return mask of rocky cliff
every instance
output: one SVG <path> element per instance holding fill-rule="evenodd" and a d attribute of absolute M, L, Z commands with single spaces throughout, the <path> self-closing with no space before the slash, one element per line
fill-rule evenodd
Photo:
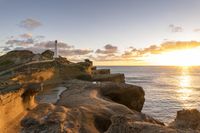
<path fill-rule="evenodd" d="M 66 58 L 62 57 L 52 60 L 51 61 L 53 53 L 49 50 L 42 54 L 36 55 L 29 51 L 17 51 L 18 54 L 23 56 L 16 56 L 22 65 L 15 67 L 16 64 L 8 65 L 10 69 L 1 75 L 0 76 L 1 81 L 0 85 L 0 131 L 4 133 L 20 132 L 25 133 L 158 133 L 196 133 L 200 132 L 200 114 L 198 110 L 184 110 L 177 112 L 177 117 L 169 126 L 165 126 L 165 124 L 141 112 L 145 101 L 145 93 L 142 87 L 126 84 L 124 74 L 111 74 L 109 69 L 99 70 L 94 67 L 91 61 L 87 59 L 83 62 L 75 63 L 69 62 Z M 4 62 L 7 60 L 13 60 L 13 52 L 12 52 L 0 57 L 0 62 Z M 60 89 L 56 97 L 50 97 L 51 93 L 55 92 L 55 88 L 67 88 L 62 91 Z M 41 102 L 40 98 L 56 98 L 55 102 Z M 25 58 L 24 53 L 30 55 Z M 35 98 L 38 93 L 39 97 Z"/>
<path fill-rule="evenodd" d="M 14 85 L 5 86 L 1 86 L 0 89 L 0 131 L 3 132 L 13 132 L 14 128 L 17 128 L 15 127 L 19 126 L 19 120 L 26 114 L 27 110 L 27 109 L 31 109 L 35 107 L 36 105 L 34 96 L 41 90 L 41 86 L 38 84 L 27 84 L 23 85 L 13 84 Z"/>

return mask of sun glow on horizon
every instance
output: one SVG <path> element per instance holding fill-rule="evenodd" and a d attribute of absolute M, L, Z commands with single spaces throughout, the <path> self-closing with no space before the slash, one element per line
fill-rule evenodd
<path fill-rule="evenodd" d="M 169 52 L 165 52 L 160 54 L 154 55 L 152 55 L 146 58 L 146 61 L 150 63 L 150 64 L 157 65 L 161 65 L 166 66 L 164 65 L 173 66 L 195 66 L 200 65 L 200 60 L 198 59 L 200 56 L 200 47 L 198 47 L 196 48 L 180 50 L 177 50 Z"/>

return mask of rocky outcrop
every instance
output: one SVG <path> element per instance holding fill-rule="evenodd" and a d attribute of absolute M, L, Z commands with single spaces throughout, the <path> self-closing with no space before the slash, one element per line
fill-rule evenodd
<path fill-rule="evenodd" d="M 39 104 L 35 109 L 28 113 L 28 117 L 24 118 L 21 122 L 22 127 L 23 125 L 22 133 L 34 133 L 38 132 L 51 133 L 61 133 L 68 132 L 70 128 L 71 127 L 78 127 L 77 125 L 73 125 L 72 122 L 76 119 L 70 118 L 70 110 L 62 106 L 56 106 L 52 104 Z M 65 127 L 68 127 L 68 131 L 66 130 L 67 128 Z M 74 129 L 74 131 L 76 131 L 75 128 Z M 71 120 L 73 121 L 68 121 Z M 71 132 L 73 131 L 72 129 Z"/>
<path fill-rule="evenodd" d="M 62 64 L 71 64 L 71 62 L 67 60 L 68 59 L 60 56 L 59 57 L 54 59 L 56 61 Z"/>
<path fill-rule="evenodd" d="M 145 121 L 140 121 L 136 120 L 129 115 L 117 115 L 112 117 L 111 120 L 112 124 L 111 125 L 105 133 L 200 133 L 200 130 L 197 128 L 199 124 L 199 120 L 198 118 L 199 116 L 199 112 L 196 110 L 181 110 L 183 111 L 178 111 L 177 117 L 174 123 L 169 126 L 165 126 L 161 124 L 154 123 Z M 194 117 L 197 116 L 197 118 Z M 197 120 L 198 122 L 195 121 Z"/>
<path fill-rule="evenodd" d="M 96 69 L 98 70 L 93 70 L 92 73 L 93 75 L 104 74 L 110 74 L 110 69 Z"/>
<path fill-rule="evenodd" d="M 75 132 L 97 133 L 101 133 L 107 131 L 111 124 L 111 117 L 117 115 L 128 115 L 132 119 L 136 121 L 145 121 L 154 124 L 162 125 L 164 124 L 144 114 L 138 112 L 134 110 L 140 111 L 143 105 L 144 101 L 144 92 L 141 87 L 123 84 L 123 83 L 115 85 L 115 83 L 110 82 L 106 83 L 94 84 L 90 82 L 83 81 L 77 80 L 71 80 L 64 83 L 68 89 L 62 93 L 60 100 L 54 105 L 40 105 L 28 114 L 22 121 L 23 131 L 26 132 L 66 132 L 70 132 L 77 133 Z M 123 95 L 126 95 L 130 101 L 123 100 Z M 119 99 L 113 99 L 115 95 L 119 95 Z M 61 108 L 62 106 L 62 112 L 56 108 Z M 132 102 L 136 100 L 137 102 Z M 108 92 L 105 91 L 108 90 Z"/>
<path fill-rule="evenodd" d="M 30 62 L 32 58 L 34 55 L 34 53 L 30 51 L 26 50 L 19 50 L 21 51 L 16 50 L 14 51 L 8 52 L 8 53 L 2 56 L 0 56 L 0 71 L 2 71 L 8 69 L 17 65 L 19 65 L 25 63 Z"/>
<path fill-rule="evenodd" d="M 124 74 L 100 74 L 96 75 L 92 75 L 92 80 L 94 81 L 105 82 L 109 81 L 117 83 L 125 83 L 125 78 Z"/>
<path fill-rule="evenodd" d="M 106 82 L 99 85 L 100 89 L 100 94 L 105 97 L 117 103 L 123 104 L 124 105 L 133 110 L 139 111 L 140 112 L 142 110 L 145 99 L 144 100 L 144 95 L 145 95 L 144 91 L 141 87 L 127 84 L 121 83 Z"/>
<path fill-rule="evenodd" d="M 41 90 L 40 85 L 36 84 L 28 84 L 26 85 L 15 85 L 5 86 L 2 88 L 0 88 L 0 130 L 2 132 L 13 132 L 12 130 L 14 129 L 13 126 L 17 126 L 19 125 L 18 123 L 19 121 L 25 113 L 26 113 L 27 109 L 31 109 L 36 105 L 35 102 L 34 96 Z"/>
<path fill-rule="evenodd" d="M 0 89 L 0 131 L 4 133 L 19 132 L 20 127 L 12 127 L 15 126 L 20 126 L 19 123 L 21 120 L 21 133 L 104 133 L 184 133 L 196 133 L 200 132 L 200 112 L 197 110 L 186 110 L 178 111 L 176 119 L 169 126 L 165 126 L 162 122 L 151 117 L 141 112 L 145 101 L 144 97 L 145 95 L 144 91 L 141 87 L 127 84 L 124 83 L 125 79 L 124 74 L 111 74 L 109 69 L 98 70 L 93 65 L 92 61 L 87 59 L 83 62 L 75 63 L 69 62 L 65 57 L 60 57 L 52 60 L 52 51 L 47 51 L 41 54 L 34 54 L 29 51 L 14 51 L 0 57 L 0 63 L 3 67 L 2 68 L 10 67 L 13 73 L 12 75 L 10 70 L 3 73 L 4 76 L 1 76 Z M 35 95 L 41 91 L 40 96 L 44 95 L 46 92 L 48 95 L 48 88 L 55 92 L 54 88 L 64 88 L 56 97 L 54 104 L 50 103 L 42 103 L 36 104 L 35 99 Z M 14 56 L 19 55 L 18 58 Z M 18 67 L 12 67 L 16 65 Z"/>
<path fill-rule="evenodd" d="M 34 133 L 38 132 L 51 133 L 62 133 L 66 132 L 77 133 L 104 133 L 102 132 L 109 133 L 199 133 L 199 112 L 196 110 L 186 110 L 178 112 L 177 117 L 174 123 L 169 126 L 166 126 L 161 122 L 147 115 L 140 112 L 144 103 L 144 92 L 142 88 L 137 86 L 120 83 L 107 82 L 97 83 L 93 83 L 85 81 L 77 80 L 70 80 L 62 83 L 67 89 L 61 94 L 60 98 L 55 105 L 51 104 L 39 104 L 36 108 L 29 112 L 27 116 L 21 121 L 22 128 L 22 132 L 27 133 Z"/>
<path fill-rule="evenodd" d="M 183 129 L 188 129 L 199 130 L 200 132 L 200 112 L 196 109 L 192 109 L 190 110 L 181 110 L 177 112 L 177 115 L 174 121 L 175 122 L 173 122 L 169 125 L 174 128 Z"/>
<path fill-rule="evenodd" d="M 104 133 L 176 133 L 178 132 L 174 129 L 171 129 L 164 126 L 165 125 L 155 124 L 151 123 L 142 121 L 137 121 L 133 119 L 129 116 L 123 115 L 124 116 L 116 115 L 118 116 L 113 116 L 111 119 L 112 123 L 108 130 Z"/>

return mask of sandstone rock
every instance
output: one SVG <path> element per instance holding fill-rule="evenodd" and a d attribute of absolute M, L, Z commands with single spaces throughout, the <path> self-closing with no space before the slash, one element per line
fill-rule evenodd
<path fill-rule="evenodd" d="M 97 75 L 93 75 L 92 78 L 93 81 L 98 81 L 103 82 L 110 81 L 118 83 L 125 83 L 125 78 L 124 74 L 99 74 Z"/>
<path fill-rule="evenodd" d="M 31 109 L 35 107 L 36 106 L 35 97 L 37 94 L 38 93 L 42 90 L 42 88 L 41 84 L 37 83 L 30 83 L 24 86 L 25 90 L 23 94 L 22 95 L 24 106 L 24 108 L 29 109 Z"/>
<path fill-rule="evenodd" d="M 38 132 L 49 133 L 61 133 L 66 132 L 66 128 L 65 126 L 67 118 L 66 118 L 68 110 L 67 109 L 67 108 L 60 106 L 55 106 L 52 104 L 40 104 L 34 109 L 30 112 L 28 114 L 26 118 L 25 118 L 21 121 L 21 125 L 24 127 L 21 132 L 24 133 L 34 133 Z"/>
<path fill-rule="evenodd" d="M 182 110 L 177 112 L 177 115 L 174 122 L 171 123 L 170 126 L 173 127 L 180 129 L 187 129 L 200 130 L 200 112 L 196 109 L 192 109 L 190 110 Z"/>
<path fill-rule="evenodd" d="M 92 70 L 92 74 L 96 75 L 99 74 L 110 74 L 110 69 L 99 69 L 97 70 Z"/>
<path fill-rule="evenodd" d="M 6 132 L 5 133 L 13 132 L 14 126 L 19 126 L 19 122 L 20 120 L 25 114 L 27 110 L 28 109 L 32 109 L 36 104 L 35 105 L 35 100 L 34 98 L 36 94 L 40 89 L 40 86 L 36 84 L 18 85 L 19 84 L 15 85 L 13 83 L 12 87 L 11 85 L 8 85 L 6 88 L 4 85 L 4 88 L 0 88 L 0 130 L 2 133 Z M 17 132 L 19 131 L 14 131 Z"/>
<path fill-rule="evenodd" d="M 127 118 L 137 121 L 144 121 L 150 123 L 160 125 L 164 124 L 146 115 L 132 109 L 140 110 L 143 105 L 144 101 L 144 91 L 140 87 L 129 85 L 123 84 L 123 83 L 115 85 L 115 83 L 111 83 L 109 82 L 93 84 L 94 83 L 84 81 L 76 80 L 71 80 L 64 83 L 66 88 L 69 88 L 61 94 L 60 99 L 55 105 L 49 104 L 44 105 L 39 105 L 32 111 L 26 116 L 22 122 L 23 130 L 21 131 L 27 132 L 31 131 L 32 132 L 61 132 L 84 133 L 102 133 L 108 130 L 111 124 L 111 117 L 117 115 L 127 115 Z M 127 101 L 123 99 L 123 95 L 127 96 L 131 102 Z M 113 96 L 115 96 L 118 95 L 119 99 L 113 99 Z M 55 108 L 59 108 L 62 107 L 64 108 L 59 110 Z M 139 103 L 141 105 L 135 105 Z M 138 102 L 133 102 L 135 100 Z M 108 90 L 108 92 L 105 91 Z"/>
<path fill-rule="evenodd" d="M 92 71 L 97 69 L 96 66 L 94 66 L 90 69 L 92 69 Z"/>
<path fill-rule="evenodd" d="M 117 115 L 119 116 L 114 116 L 111 118 L 112 122 L 112 124 L 109 128 L 105 133 L 176 133 L 178 132 L 174 129 L 171 129 L 166 127 L 162 125 L 154 124 L 147 122 L 135 121 L 134 119 L 130 119 L 125 116 L 121 116 Z"/>
<path fill-rule="evenodd" d="M 100 89 L 100 94 L 105 97 L 108 98 L 113 101 L 124 105 L 133 110 L 140 111 L 141 111 L 145 100 L 144 97 L 145 94 L 143 89 L 141 87 L 127 84 L 121 83 L 106 82 L 99 85 Z"/>

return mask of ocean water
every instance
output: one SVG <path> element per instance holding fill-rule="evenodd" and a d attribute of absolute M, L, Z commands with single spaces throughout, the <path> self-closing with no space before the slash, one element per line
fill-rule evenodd
<path fill-rule="evenodd" d="M 173 121 L 175 117 L 178 110 L 196 108 L 200 111 L 200 67 L 169 67 L 153 66 L 149 67 L 147 66 L 121 67 L 103 67 L 99 67 L 100 68 L 111 69 L 111 73 L 124 73 L 126 78 L 126 83 L 138 85 L 144 88 L 145 94 L 145 103 L 142 112 L 147 114 L 166 123 Z"/>

